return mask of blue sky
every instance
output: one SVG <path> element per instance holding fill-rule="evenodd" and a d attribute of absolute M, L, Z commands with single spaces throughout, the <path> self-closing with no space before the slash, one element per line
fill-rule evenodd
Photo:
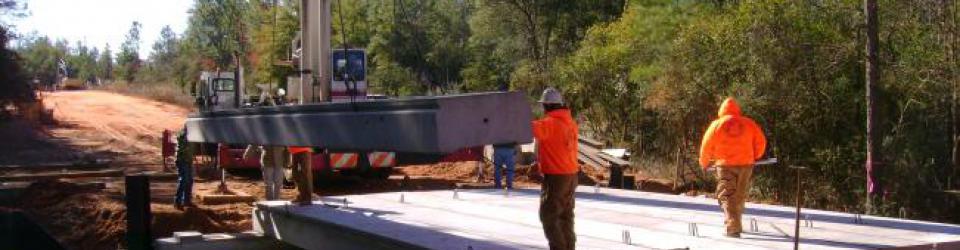
<path fill-rule="evenodd" d="M 14 25 L 17 32 L 26 34 L 35 31 L 39 34 L 48 36 L 54 39 L 63 38 L 71 41 L 71 46 L 76 41 L 83 41 L 89 46 L 94 46 L 102 50 L 104 44 L 109 43 L 113 52 L 117 51 L 133 21 L 139 21 L 143 26 L 141 32 L 140 56 L 144 58 L 148 56 L 154 41 L 159 37 L 160 31 L 164 25 L 170 25 L 172 29 L 180 35 L 187 27 L 188 11 L 193 4 L 193 0 L 27 0 L 29 16 L 16 20 L 5 20 Z"/>

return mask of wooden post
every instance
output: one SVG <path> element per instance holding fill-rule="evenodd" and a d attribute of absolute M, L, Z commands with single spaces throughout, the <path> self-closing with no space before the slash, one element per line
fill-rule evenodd
<path fill-rule="evenodd" d="M 879 193 L 881 188 L 877 173 L 877 169 L 879 158 L 877 154 L 878 150 L 876 125 L 878 120 L 876 111 L 877 87 L 880 77 L 878 51 L 879 40 L 878 35 L 878 21 L 877 0 L 864 0 L 864 7 L 866 27 L 866 63 L 865 67 L 866 79 L 866 101 L 867 107 L 866 136 L 866 161 L 865 165 L 867 178 L 867 192 L 866 207 L 868 211 L 872 211 L 875 204 L 873 204 L 874 197 Z"/>
<path fill-rule="evenodd" d="M 125 197 L 127 213 L 126 212 L 127 222 L 127 232 L 126 236 L 128 248 L 132 250 L 145 250 L 152 249 L 152 240 L 150 228 L 151 220 L 149 180 L 148 176 L 144 175 L 131 175 L 125 177 Z"/>
<path fill-rule="evenodd" d="M 800 223 L 802 203 L 802 183 L 801 174 L 802 167 L 796 167 L 796 186 L 797 184 L 796 191 L 796 212 L 795 223 L 794 246 L 794 250 L 799 250 L 800 232 Z"/>

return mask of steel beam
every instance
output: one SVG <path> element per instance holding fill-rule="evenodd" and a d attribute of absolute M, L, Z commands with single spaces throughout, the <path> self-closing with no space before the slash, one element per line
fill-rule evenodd
<path fill-rule="evenodd" d="M 372 150 L 417 153 L 450 153 L 462 148 L 492 144 L 516 142 L 529 143 L 532 139 L 530 124 L 532 117 L 530 105 L 521 92 L 490 92 L 485 93 L 386 100 L 375 100 L 340 103 L 319 103 L 290 106 L 265 107 L 196 113 L 187 118 L 188 140 L 192 142 L 296 146 L 314 146 L 334 150 L 352 150 L 365 151 Z"/>

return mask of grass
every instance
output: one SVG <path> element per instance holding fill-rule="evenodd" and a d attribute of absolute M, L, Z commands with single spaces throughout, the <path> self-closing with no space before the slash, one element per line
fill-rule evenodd
<path fill-rule="evenodd" d="M 193 108 L 195 100 L 186 90 L 172 83 L 163 82 L 151 83 L 134 83 L 116 82 L 93 88 L 98 90 L 102 90 L 141 97 L 172 104 L 187 108 Z"/>

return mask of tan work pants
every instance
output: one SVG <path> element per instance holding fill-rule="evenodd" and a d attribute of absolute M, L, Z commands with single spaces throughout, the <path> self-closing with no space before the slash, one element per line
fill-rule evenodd
<path fill-rule="evenodd" d="M 292 169 L 295 182 L 298 190 L 298 194 L 293 203 L 299 203 L 304 204 L 312 201 L 313 186 L 312 163 L 311 153 L 307 152 L 293 154 Z"/>
<path fill-rule="evenodd" d="M 574 196 L 575 190 L 578 184 L 578 174 L 560 175 L 545 174 L 543 182 L 541 186 L 541 197 L 539 213 L 544 232 L 549 244 L 551 250 L 559 250 L 575 249 L 576 237 L 574 230 L 574 214 L 575 200 Z"/>
<path fill-rule="evenodd" d="M 718 179 L 717 196 L 725 216 L 724 221 L 727 235 L 742 233 L 742 215 L 744 211 L 746 198 L 750 185 L 753 167 L 751 166 L 729 166 L 725 167 L 721 166 L 717 170 Z"/>

